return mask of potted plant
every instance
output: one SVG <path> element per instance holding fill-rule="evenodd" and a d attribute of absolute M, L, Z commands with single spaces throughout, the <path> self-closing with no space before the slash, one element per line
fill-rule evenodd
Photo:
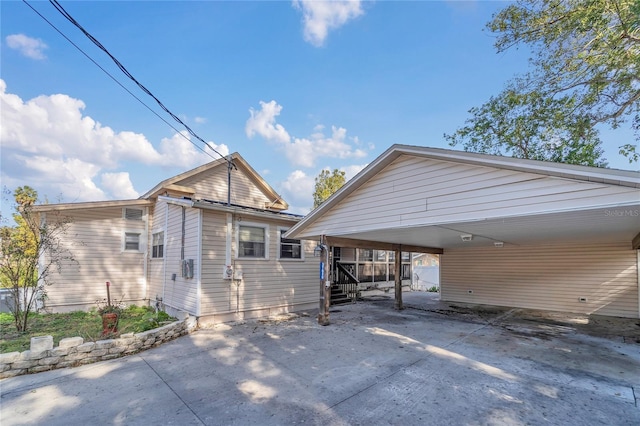
<path fill-rule="evenodd" d="M 107 298 L 96 302 L 98 306 L 98 312 L 102 318 L 103 328 L 102 335 L 104 336 L 116 334 L 118 330 L 118 324 L 121 312 L 122 312 L 122 301 L 119 301 L 112 303 L 110 296 L 110 282 L 106 281 L 107 294 Z"/>

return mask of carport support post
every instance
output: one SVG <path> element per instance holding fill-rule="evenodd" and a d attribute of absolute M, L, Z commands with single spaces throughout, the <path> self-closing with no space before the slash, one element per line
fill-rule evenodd
<path fill-rule="evenodd" d="M 321 235 L 320 242 L 320 247 L 322 248 L 321 257 L 320 286 L 320 295 L 318 319 L 318 323 L 324 326 L 329 325 L 329 314 L 331 291 L 331 283 L 329 275 L 330 268 L 329 267 L 329 249 L 325 235 Z"/>
<path fill-rule="evenodd" d="M 399 247 L 395 250 L 395 298 L 394 309 L 399 310 L 405 309 L 403 308 L 402 293 L 402 260 L 401 256 L 402 254 L 401 250 L 401 246 L 397 246 Z"/>

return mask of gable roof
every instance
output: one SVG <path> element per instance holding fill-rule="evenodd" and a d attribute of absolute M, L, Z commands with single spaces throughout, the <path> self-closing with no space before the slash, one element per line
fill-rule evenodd
<path fill-rule="evenodd" d="M 288 205 L 274 189 L 244 160 L 240 154 L 236 152 L 227 157 L 218 159 L 163 181 L 137 199 L 129 200 L 115 200 L 84 202 L 48 204 L 33 205 L 33 212 L 39 212 L 116 207 L 139 206 L 151 206 L 155 198 L 167 191 L 190 199 L 196 192 L 194 188 L 176 184 L 179 182 L 202 173 L 205 173 L 217 167 L 227 167 L 227 158 L 231 158 L 236 168 L 242 169 L 243 172 L 270 201 L 264 208 L 268 210 L 279 211 L 289 209 Z"/>
<path fill-rule="evenodd" d="M 329 236 L 399 243 L 404 234 L 405 243 L 415 243 L 421 237 L 442 241 L 440 247 L 445 247 L 453 241 L 444 237 L 444 224 L 463 223 L 471 229 L 471 222 L 484 221 L 513 216 L 527 216 L 533 214 L 540 216 L 536 226 L 543 226 L 543 214 L 592 209 L 590 227 L 605 214 L 602 208 L 613 206 L 640 206 L 640 173 L 629 171 L 529 160 L 435 148 L 401 145 L 393 145 L 287 233 L 288 238 L 314 238 L 322 234 Z M 479 190 L 472 195 L 494 210 L 488 217 L 484 212 L 466 208 L 462 202 L 456 212 L 458 219 L 454 215 L 435 217 L 431 207 L 431 195 L 420 194 L 423 198 L 408 196 L 404 187 L 395 187 L 396 182 L 405 183 L 413 178 L 408 172 L 396 171 L 395 178 L 388 175 L 392 169 L 412 162 L 423 164 L 440 164 L 440 175 L 431 171 L 429 176 L 437 176 L 442 183 L 452 169 L 481 168 L 499 174 L 519 175 L 519 181 L 535 181 L 560 184 L 590 190 L 584 191 L 584 198 L 574 205 L 571 200 L 561 200 L 562 195 L 543 186 L 536 187 L 542 197 L 559 199 L 557 203 L 547 202 L 544 209 L 537 205 L 537 196 L 530 196 L 529 207 L 520 205 L 518 211 L 508 208 L 508 200 L 499 207 L 505 211 L 496 214 L 491 200 L 478 197 Z M 384 201 L 378 196 L 378 206 L 371 203 L 372 185 L 385 190 Z M 457 182 L 448 184 L 452 193 L 459 193 L 474 187 L 473 181 L 465 186 Z M 627 230 L 633 227 L 633 216 L 624 218 Z M 599 195 L 598 190 L 612 196 L 603 201 Z M 439 190 L 439 196 L 446 195 L 446 181 L 444 191 Z M 477 222 L 474 226 L 475 232 L 481 231 Z M 385 210 L 384 216 L 372 211 Z M 517 197 L 527 197 L 526 192 L 521 192 Z M 556 216 L 564 223 L 569 219 Z M 425 181 L 423 186 L 429 186 L 431 181 Z M 425 230 L 420 236 L 418 230 Z M 400 177 L 404 180 L 393 182 Z"/>
<path fill-rule="evenodd" d="M 273 188 L 249 165 L 239 153 L 235 152 L 229 156 L 213 161 L 163 181 L 140 197 L 144 199 L 155 198 L 166 190 L 170 190 L 174 192 L 180 192 L 190 196 L 196 192 L 193 188 L 177 185 L 175 184 L 199 174 L 207 172 L 214 168 L 221 167 L 228 167 L 228 158 L 230 157 L 234 165 L 242 170 L 259 189 L 272 201 L 268 207 L 269 209 L 278 210 L 286 210 L 289 206 Z"/>

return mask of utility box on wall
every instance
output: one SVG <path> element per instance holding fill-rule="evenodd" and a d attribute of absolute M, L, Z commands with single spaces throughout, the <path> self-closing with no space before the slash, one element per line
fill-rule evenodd
<path fill-rule="evenodd" d="M 236 280 L 242 280 L 243 278 L 243 273 L 241 269 L 237 268 L 233 271 L 233 279 Z"/>
<path fill-rule="evenodd" d="M 187 278 L 193 278 L 194 274 L 194 260 L 192 259 L 186 259 L 182 260 L 182 277 Z"/>

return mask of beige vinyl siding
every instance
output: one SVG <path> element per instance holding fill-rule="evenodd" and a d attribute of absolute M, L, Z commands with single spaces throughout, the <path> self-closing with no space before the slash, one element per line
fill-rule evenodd
<path fill-rule="evenodd" d="M 258 259 L 236 258 L 235 253 L 237 246 L 235 229 L 231 233 L 233 241 L 232 246 L 232 264 L 235 270 L 241 270 L 244 278 L 240 281 L 222 280 L 222 272 L 225 265 L 226 224 L 226 214 L 209 211 L 204 211 L 202 253 L 203 257 L 202 296 L 202 316 L 278 308 L 285 308 L 317 302 L 318 298 L 318 258 L 313 257 L 313 250 L 317 244 L 312 241 L 304 241 L 304 260 L 278 259 L 277 255 L 279 248 L 278 227 L 287 228 L 294 225 L 285 221 L 250 218 L 242 218 L 243 222 L 261 223 L 269 226 L 269 259 Z M 241 223 L 236 216 L 233 222 L 234 227 Z"/>
<path fill-rule="evenodd" d="M 168 204 L 168 213 L 167 229 L 165 233 L 165 253 L 164 304 L 187 312 L 196 316 L 198 305 L 197 294 L 199 277 L 197 272 L 199 260 L 198 258 L 200 211 L 196 209 L 185 207 L 184 230 L 184 259 L 194 259 L 194 278 L 187 278 L 182 276 L 182 251 L 183 243 L 182 239 L 183 207 L 176 205 Z M 176 280 L 171 279 L 172 274 L 176 274 Z"/>
<path fill-rule="evenodd" d="M 609 203 L 628 203 L 630 194 L 637 199 L 637 189 L 600 183 L 586 182 L 517 171 L 413 157 L 403 155 L 355 191 L 351 195 L 304 231 L 304 235 L 317 235 L 330 228 L 334 236 L 344 232 L 361 232 L 377 229 L 458 222 L 477 219 L 536 214 L 569 209 L 588 208 L 597 203 L 601 207 Z"/>
<path fill-rule="evenodd" d="M 157 297 L 162 298 L 166 278 L 164 264 L 166 256 L 166 251 L 163 258 L 159 258 L 153 259 L 151 255 L 152 239 L 153 234 L 159 232 L 164 231 L 166 237 L 166 232 L 165 228 L 166 222 L 167 203 L 159 200 L 153 208 L 151 228 L 148 240 L 147 247 L 149 247 L 148 264 L 148 276 L 147 297 L 153 305 Z"/>
<path fill-rule="evenodd" d="M 226 167 L 216 167 L 205 172 L 191 177 L 175 183 L 176 184 L 193 188 L 196 192 L 195 197 L 198 199 L 206 199 L 215 201 L 226 202 L 228 197 L 227 190 L 227 168 Z M 263 209 L 266 203 L 271 202 L 265 195 L 251 180 L 245 173 L 241 167 L 231 170 L 231 203 L 234 204 Z"/>
<path fill-rule="evenodd" d="M 231 281 L 222 279 L 223 268 L 226 264 L 226 213 L 203 210 L 202 255 L 202 267 L 201 314 L 204 315 L 230 311 L 230 294 Z"/>
<path fill-rule="evenodd" d="M 631 250 L 628 242 L 594 245 L 546 245 L 523 247 L 506 246 L 502 248 L 446 249 L 441 257 L 441 298 L 446 301 L 509 306 L 536 309 L 637 318 L 639 313 L 637 255 L 635 250 Z M 587 298 L 586 302 L 579 302 L 580 297 Z"/>
<path fill-rule="evenodd" d="M 144 271 L 145 252 L 122 252 L 124 231 L 140 232 L 142 249 L 146 250 L 146 221 L 123 220 L 123 212 L 121 207 L 86 210 L 66 210 L 60 215 L 72 221 L 64 237 L 64 243 L 78 263 L 66 263 L 59 274 L 55 270 L 50 277 L 53 284 L 47 287 L 47 297 L 46 306 L 56 311 L 65 311 L 94 308 L 96 300 L 107 298 L 105 282 L 111 282 L 111 298 L 139 304 L 143 302 L 145 281 Z M 54 221 L 57 213 L 48 212 L 46 218 L 49 222 Z"/>

